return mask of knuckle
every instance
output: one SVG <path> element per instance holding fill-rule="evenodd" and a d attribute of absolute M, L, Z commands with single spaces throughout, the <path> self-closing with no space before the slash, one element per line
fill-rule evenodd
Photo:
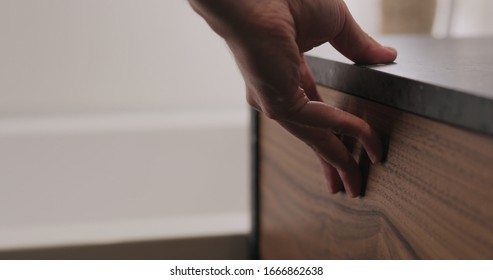
<path fill-rule="evenodd" d="M 309 103 L 309 99 L 307 98 L 305 94 L 300 94 L 298 93 L 290 97 L 282 97 L 274 99 L 269 100 L 268 106 L 264 106 L 264 112 L 266 116 L 274 120 L 288 120 L 290 119 L 299 112 Z"/>

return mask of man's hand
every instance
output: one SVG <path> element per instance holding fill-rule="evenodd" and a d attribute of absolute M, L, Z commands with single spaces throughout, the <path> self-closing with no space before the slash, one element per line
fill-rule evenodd
<path fill-rule="evenodd" d="M 344 188 L 350 196 L 355 197 L 360 194 L 362 181 L 358 165 L 349 152 L 334 133 L 352 136 L 362 143 L 371 161 L 376 164 L 381 158 L 382 152 L 381 143 L 376 133 L 367 123 L 355 116 L 323 103 L 318 93 L 313 79 L 303 58 L 303 53 L 327 41 L 340 52 L 354 62 L 364 64 L 374 64 L 389 63 L 396 59 L 396 50 L 383 47 L 362 31 L 349 12 L 344 2 L 339 0 L 189 0 L 193 8 L 205 19 L 212 29 L 225 39 L 233 54 L 244 78 L 247 91 L 247 100 L 250 105 L 278 122 L 294 135 L 313 148 L 320 160 L 331 192 L 336 193 Z"/>

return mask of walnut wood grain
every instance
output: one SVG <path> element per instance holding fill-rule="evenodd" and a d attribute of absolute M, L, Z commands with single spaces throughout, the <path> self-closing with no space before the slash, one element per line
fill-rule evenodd
<path fill-rule="evenodd" d="M 381 133 L 388 144 L 386 161 L 382 164 L 369 165 L 358 144 L 348 145 L 367 173 L 366 193 L 362 198 L 352 199 L 341 193 L 332 196 L 328 191 L 317 159 L 308 147 L 285 131 L 273 121 L 261 116 L 259 123 L 259 245 L 260 257 L 264 259 L 493 259 L 493 138 L 454 127 L 325 88 L 318 88 L 326 102 L 362 117 Z"/>

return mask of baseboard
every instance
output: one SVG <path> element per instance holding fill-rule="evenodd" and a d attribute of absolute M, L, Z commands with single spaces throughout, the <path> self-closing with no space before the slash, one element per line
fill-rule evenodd
<path fill-rule="evenodd" d="M 227 236 L 219 236 L 181 239 L 128 242 L 99 245 L 93 245 L 73 246 L 46 248 L 0 251 L 0 260 L 6 260 L 110 260 L 185 260 L 196 259 L 203 260 L 226 259 L 247 259 L 248 255 L 247 239 L 247 235 L 231 235 Z"/>

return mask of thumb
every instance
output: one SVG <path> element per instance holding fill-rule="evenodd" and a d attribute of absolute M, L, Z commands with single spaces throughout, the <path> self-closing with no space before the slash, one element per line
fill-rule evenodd
<path fill-rule="evenodd" d="M 392 48 L 382 46 L 361 29 L 350 13 L 346 5 L 342 3 L 345 14 L 345 21 L 338 35 L 335 36 L 330 42 L 339 52 L 354 62 L 360 64 L 384 64 L 393 62 L 397 56 L 397 51 Z"/>

